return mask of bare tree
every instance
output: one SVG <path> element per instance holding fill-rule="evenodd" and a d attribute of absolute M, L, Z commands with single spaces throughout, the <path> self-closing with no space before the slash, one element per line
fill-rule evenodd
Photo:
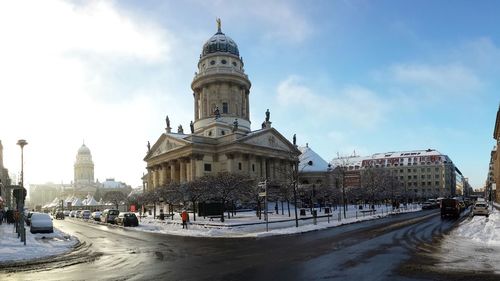
<path fill-rule="evenodd" d="M 224 222 L 224 211 L 227 203 L 239 199 L 252 185 L 253 180 L 244 175 L 232 173 L 225 172 L 214 175 L 209 175 L 199 178 L 203 185 L 211 187 L 210 191 L 213 196 L 212 197 L 220 201 L 222 206 L 221 215 L 221 221 Z"/>
<path fill-rule="evenodd" d="M 377 200 L 381 200 L 385 192 L 385 188 L 384 184 L 386 173 L 383 168 L 375 167 L 368 167 L 362 171 L 361 176 L 362 186 L 365 190 L 368 199 L 371 203 L 371 205 L 375 205 Z"/>
<path fill-rule="evenodd" d="M 127 198 L 125 194 L 120 191 L 108 191 L 104 196 L 104 201 L 112 203 L 116 206 L 116 209 L 118 209 L 119 204 L 127 200 Z"/>
<path fill-rule="evenodd" d="M 196 221 L 196 204 L 199 202 L 209 194 L 209 185 L 204 184 L 203 179 L 198 178 L 194 180 L 181 185 L 179 190 L 182 195 L 182 197 L 191 202 L 193 206 L 194 221 Z"/>
<path fill-rule="evenodd" d="M 156 188 L 154 192 L 154 194 L 157 198 L 156 202 L 160 202 L 165 203 L 169 206 L 169 213 L 172 214 L 174 210 L 173 207 L 176 204 L 183 202 L 183 199 L 182 194 L 180 190 L 180 186 L 178 183 L 172 182 L 170 184 Z"/>

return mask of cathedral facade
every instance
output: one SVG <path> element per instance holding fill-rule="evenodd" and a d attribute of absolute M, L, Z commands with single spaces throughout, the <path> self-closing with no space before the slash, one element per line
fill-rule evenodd
<path fill-rule="evenodd" d="M 265 119 L 258 130 L 251 131 L 250 108 L 250 91 L 251 83 L 244 70 L 244 65 L 236 43 L 222 32 L 219 22 L 217 31 L 203 46 L 195 75 L 191 85 L 193 93 L 194 122 L 191 120 L 189 133 L 185 133 L 181 125 L 176 132 L 172 132 L 169 117 L 166 118 L 166 130 L 152 146 L 148 146 L 148 152 L 144 159 L 147 164 L 147 174 L 144 178 L 148 189 L 167 185 L 172 182 L 180 183 L 190 181 L 207 174 L 220 172 L 243 173 L 257 180 L 266 180 L 282 181 L 289 180 L 297 157 L 300 153 L 297 147 L 279 133 L 271 124 L 269 109 L 265 114 Z"/>

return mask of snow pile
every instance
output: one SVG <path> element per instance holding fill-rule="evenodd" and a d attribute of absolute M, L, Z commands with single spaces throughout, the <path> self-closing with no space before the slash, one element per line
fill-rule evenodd
<path fill-rule="evenodd" d="M 471 218 L 466 220 L 456 229 L 449 236 L 464 238 L 472 240 L 476 242 L 484 243 L 490 245 L 496 245 L 500 246 L 500 232 L 495 230 L 500 228 L 500 212 L 492 209 L 489 218 L 482 216 L 475 216 Z"/>
<path fill-rule="evenodd" d="M 54 233 L 39 234 L 41 233 L 33 234 L 29 233 L 29 227 L 26 228 L 26 246 L 22 243 L 15 232 L 15 228 L 13 224 L 5 224 L 0 225 L 0 264 L 40 258 L 58 255 L 71 251 L 73 247 L 78 243 L 78 239 L 56 229 L 54 229 Z"/>

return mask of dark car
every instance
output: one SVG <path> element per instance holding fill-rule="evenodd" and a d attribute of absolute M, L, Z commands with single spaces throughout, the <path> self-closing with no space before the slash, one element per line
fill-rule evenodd
<path fill-rule="evenodd" d="M 55 218 L 58 219 L 63 219 L 64 221 L 65 217 L 65 216 L 63 211 L 57 211 L 55 215 Z"/>
<path fill-rule="evenodd" d="M 26 217 L 25 221 L 27 226 L 30 226 L 31 220 L 31 218 L 33 214 L 33 212 L 29 212 L 27 216 Z"/>
<path fill-rule="evenodd" d="M 135 214 L 136 213 L 126 212 L 122 212 L 124 213 L 120 213 L 115 219 L 115 223 L 118 225 L 127 226 L 139 226 L 138 219 Z"/>
<path fill-rule="evenodd" d="M 458 199 L 453 199 L 447 198 L 449 199 L 442 199 L 441 202 L 441 217 L 443 218 L 447 216 L 451 216 L 457 218 L 459 217 L 462 209 L 461 205 Z"/>

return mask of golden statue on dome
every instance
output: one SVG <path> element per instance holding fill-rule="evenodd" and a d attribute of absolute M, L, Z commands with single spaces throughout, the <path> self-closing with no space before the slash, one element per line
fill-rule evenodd
<path fill-rule="evenodd" d="M 221 32 L 221 19 L 219 18 L 216 19 L 217 24 L 218 32 Z"/>

